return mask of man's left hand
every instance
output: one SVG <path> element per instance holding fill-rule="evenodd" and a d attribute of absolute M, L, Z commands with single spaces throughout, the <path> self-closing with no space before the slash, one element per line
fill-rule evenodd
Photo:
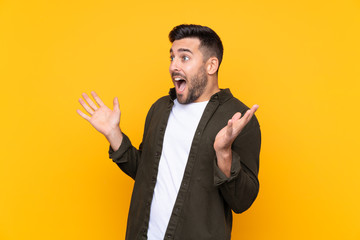
<path fill-rule="evenodd" d="M 254 114 L 258 108 L 258 105 L 254 105 L 251 109 L 247 110 L 243 117 L 241 117 L 241 113 L 238 112 L 234 114 L 232 118 L 229 120 L 227 125 L 219 131 L 215 139 L 214 146 L 216 153 L 218 162 L 218 166 L 223 172 L 227 177 L 230 177 L 231 162 L 232 158 L 231 148 L 232 144 L 236 138 L 251 119 Z"/>

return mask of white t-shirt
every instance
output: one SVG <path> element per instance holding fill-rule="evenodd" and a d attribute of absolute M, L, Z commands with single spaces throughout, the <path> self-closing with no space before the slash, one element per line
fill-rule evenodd
<path fill-rule="evenodd" d="M 193 138 L 199 122 L 208 101 L 188 104 L 181 104 L 175 99 L 168 121 L 165 133 L 161 157 L 160 159 L 156 184 L 151 205 L 148 233 L 148 239 L 153 240 L 164 239 L 164 237 L 177 196 L 187 162 Z"/>

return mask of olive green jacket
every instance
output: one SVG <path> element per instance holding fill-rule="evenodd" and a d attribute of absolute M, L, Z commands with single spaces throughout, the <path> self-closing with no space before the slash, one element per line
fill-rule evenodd
<path fill-rule="evenodd" d="M 261 137 L 259 123 L 254 115 L 250 121 L 235 140 L 232 146 L 232 158 L 231 175 L 228 179 L 218 167 L 215 151 L 213 146 L 215 137 L 236 112 L 245 113 L 248 108 L 233 96 L 228 88 L 213 95 L 206 106 L 194 136 L 183 178 L 165 235 L 164 239 L 187 240 L 227 240 L 231 238 L 232 218 L 232 211 L 240 213 L 248 209 L 252 204 L 257 196 L 259 189 L 258 174 Z M 147 234 L 151 203 L 156 182 L 159 162 L 162 151 L 164 135 L 169 115 L 173 105 L 173 101 L 176 97 L 175 91 L 171 88 L 170 95 L 161 98 L 153 104 L 146 118 L 143 140 L 138 149 L 133 147 L 128 137 L 124 134 L 123 142 L 117 151 L 109 150 L 110 158 L 128 175 L 135 180 L 129 212 L 126 239 L 130 240 L 147 239 Z"/>

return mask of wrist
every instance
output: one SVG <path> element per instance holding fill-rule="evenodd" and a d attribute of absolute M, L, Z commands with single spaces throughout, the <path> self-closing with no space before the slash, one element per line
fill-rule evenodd
<path fill-rule="evenodd" d="M 228 177 L 230 177 L 231 170 L 232 156 L 232 152 L 231 148 L 227 148 L 229 149 L 216 150 L 217 164 L 221 171 Z"/>
<path fill-rule="evenodd" d="M 116 151 L 118 150 L 122 142 L 123 136 L 123 134 L 121 132 L 120 127 L 117 127 L 113 129 L 106 135 L 105 136 L 106 138 L 110 144 L 113 150 Z"/>
<path fill-rule="evenodd" d="M 232 149 L 230 148 L 226 148 L 224 149 L 215 149 L 216 154 L 218 158 L 224 159 L 228 159 L 232 154 Z"/>

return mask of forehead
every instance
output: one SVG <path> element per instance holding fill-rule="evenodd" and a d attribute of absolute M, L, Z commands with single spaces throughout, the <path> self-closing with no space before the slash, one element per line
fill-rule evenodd
<path fill-rule="evenodd" d="M 170 50 L 170 52 L 176 53 L 177 52 L 186 50 L 186 49 L 191 51 L 193 53 L 199 52 L 200 40 L 197 38 L 182 38 L 184 39 L 176 40 L 174 41 Z"/>

